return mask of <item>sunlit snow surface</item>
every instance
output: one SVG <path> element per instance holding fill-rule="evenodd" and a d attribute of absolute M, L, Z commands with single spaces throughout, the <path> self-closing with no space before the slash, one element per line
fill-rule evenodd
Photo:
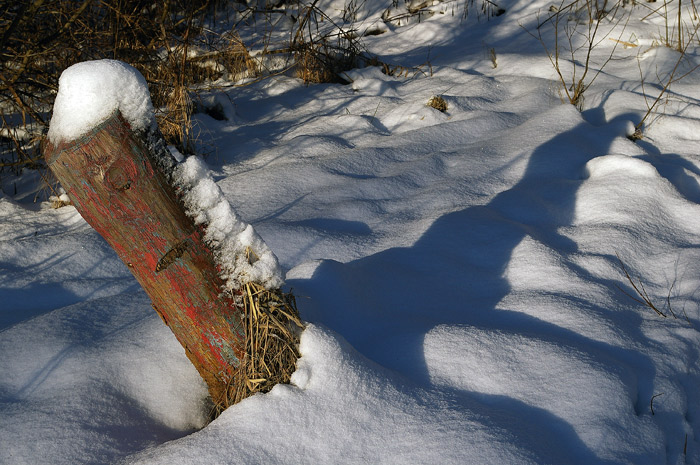
<path fill-rule="evenodd" d="M 687 76 L 638 144 L 625 137 L 647 108 L 640 91 L 638 61 L 648 79 L 675 62 L 674 52 L 650 46 L 659 26 L 630 22 L 624 41 L 639 37 L 640 47 L 620 50 L 588 92 L 583 113 L 562 102 L 556 77 L 538 42 L 524 32 L 547 2 L 502 2 L 509 12 L 488 22 L 444 14 L 367 39 L 367 47 L 394 62 L 419 66 L 429 57 L 432 73 L 389 78 L 372 68 L 348 72 L 352 84 L 305 86 L 294 78 L 281 76 L 211 97 L 222 104 L 229 121 L 196 117 L 207 133 L 214 179 L 243 220 L 251 223 L 277 256 L 309 327 L 302 335 L 300 361 L 291 384 L 243 401 L 200 430 L 208 414 L 203 383 L 126 268 L 71 207 L 54 210 L 5 193 L 0 204 L 0 464 L 130 463 L 135 464 L 249 463 L 653 464 L 700 463 L 699 328 L 700 248 L 700 114 L 695 103 L 698 76 Z M 661 317 L 624 294 L 633 293 L 616 255 L 662 310 L 668 298 L 678 319 Z M 436 93 L 449 104 L 445 114 L 424 105 Z M 487 53 L 492 46 L 499 54 L 495 70 Z M 605 40 L 599 53 L 604 56 L 615 43 Z"/>

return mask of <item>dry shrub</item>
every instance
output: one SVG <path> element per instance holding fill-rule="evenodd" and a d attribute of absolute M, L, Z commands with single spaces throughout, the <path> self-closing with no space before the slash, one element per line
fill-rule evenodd
<path fill-rule="evenodd" d="M 550 15 L 543 19 L 538 17 L 538 24 L 534 32 L 525 30 L 539 41 L 556 72 L 561 85 L 562 97 L 579 110 L 583 110 L 586 91 L 593 83 L 612 59 L 626 29 L 632 11 L 624 12 L 625 0 L 606 1 L 588 0 L 561 0 L 560 4 L 550 6 Z M 613 39 L 614 44 L 604 60 L 599 63 L 593 62 L 594 50 L 607 38 Z M 552 29 L 554 44 L 549 44 L 545 37 L 545 31 L 548 27 Z M 611 37 L 613 31 L 618 32 L 617 37 Z M 607 23 L 606 27 L 600 29 L 603 23 Z"/>
<path fill-rule="evenodd" d="M 187 129 L 192 107 L 185 95 L 195 84 L 254 69 L 245 48 L 235 34 L 216 34 L 204 26 L 216 14 L 217 0 L 172 0 L 167 2 L 110 0 L 76 2 L 72 0 L 0 0 L 0 139 L 0 167 L 37 167 L 41 161 L 39 143 L 48 123 L 61 72 L 70 65 L 82 61 L 107 58 L 125 61 L 139 69 L 149 84 L 158 121 L 163 126 L 168 142 L 187 152 L 191 145 L 191 131 Z M 204 49 L 206 54 L 192 52 Z"/>
<path fill-rule="evenodd" d="M 150 0 L 102 0 L 98 2 L 66 0 L 0 0 L 0 167 L 38 167 L 41 163 L 39 143 L 47 127 L 60 73 L 72 64 L 87 60 L 109 58 L 124 61 L 136 67 L 148 81 L 158 121 L 168 142 L 186 154 L 193 150 L 193 132 L 191 128 L 192 94 L 205 83 L 209 84 L 219 79 L 234 81 L 263 74 L 261 64 L 251 57 L 244 43 L 235 31 L 215 32 L 217 19 L 223 14 L 258 15 L 261 11 L 234 2 L 218 0 L 173 0 L 166 2 L 154 2 Z M 356 66 L 360 51 L 355 32 L 338 26 L 314 4 L 299 7 L 295 29 L 289 41 L 267 52 L 292 56 L 299 77 L 307 83 L 339 81 L 338 73 Z"/>
<path fill-rule="evenodd" d="M 342 82 L 339 77 L 339 73 L 356 67 L 361 53 L 361 48 L 354 31 L 345 29 L 333 23 L 332 19 L 317 7 L 315 2 L 310 6 L 302 9 L 290 48 L 295 60 L 297 74 L 306 84 L 313 83 Z"/>

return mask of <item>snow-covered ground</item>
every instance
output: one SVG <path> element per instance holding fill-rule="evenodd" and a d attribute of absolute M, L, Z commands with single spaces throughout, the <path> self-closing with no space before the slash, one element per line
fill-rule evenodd
<path fill-rule="evenodd" d="M 657 43 L 665 34 L 664 21 L 641 2 L 623 11 L 632 15 L 626 29 L 600 41 L 593 53 L 594 70 L 615 52 L 586 93 L 582 112 L 561 100 L 562 89 L 540 43 L 530 35 L 551 4 L 543 1 L 498 1 L 507 13 L 494 18 L 461 17 L 462 3 L 437 3 L 434 15 L 401 27 L 390 23 L 383 34 L 362 38 L 366 47 L 387 62 L 423 70 L 391 77 L 372 67 L 346 73 L 352 84 L 305 85 L 293 76 L 279 76 L 211 96 L 223 105 L 228 121 L 197 115 L 215 180 L 242 219 L 252 224 L 277 256 L 308 327 L 302 335 L 300 360 L 292 382 L 234 405 L 207 426 L 206 387 L 126 267 L 71 206 L 53 210 L 48 203 L 32 203 L 34 175 L 1 178 L 0 221 L 0 464 L 384 463 L 583 464 L 602 463 L 657 464 L 700 463 L 700 121 L 698 72 L 673 85 L 637 143 L 625 138 L 647 110 L 642 88 L 653 101 L 679 54 Z M 624 294 L 635 294 L 616 256 L 667 317 L 662 317 Z M 385 6 L 378 1 L 366 3 L 367 25 L 376 24 Z M 687 51 L 685 71 L 700 62 L 697 40 Z M 433 95 L 442 95 L 448 107 L 444 113 L 425 105 Z"/>

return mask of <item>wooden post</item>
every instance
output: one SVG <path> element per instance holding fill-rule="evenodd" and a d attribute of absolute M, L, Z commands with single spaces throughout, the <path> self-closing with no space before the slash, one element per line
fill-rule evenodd
<path fill-rule="evenodd" d="M 78 140 L 62 142 L 55 146 L 47 142 L 44 153 L 47 163 L 66 191 L 80 214 L 114 249 L 150 297 L 154 308 L 185 349 L 187 355 L 207 384 L 213 400 L 218 403 L 225 397 L 227 387 L 245 352 L 244 310 L 236 306 L 232 295 L 225 293 L 212 252 L 203 241 L 203 230 L 188 217 L 157 157 L 163 155 L 149 153 L 149 147 L 144 136 L 133 132 L 118 111 Z"/>

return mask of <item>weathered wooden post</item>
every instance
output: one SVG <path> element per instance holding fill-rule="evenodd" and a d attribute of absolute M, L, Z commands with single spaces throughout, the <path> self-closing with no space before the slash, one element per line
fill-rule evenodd
<path fill-rule="evenodd" d="M 275 258 L 250 227 L 239 221 L 200 162 L 193 160 L 188 164 L 177 164 L 171 156 L 156 126 L 145 81 L 134 68 L 119 62 L 103 60 L 75 65 L 63 73 L 44 152 L 47 163 L 84 219 L 106 239 L 149 295 L 156 311 L 173 332 L 206 383 L 215 403 L 225 406 L 229 404 L 232 383 L 243 382 L 248 384 L 275 379 L 266 363 L 267 373 L 249 372 L 255 349 L 246 339 L 251 327 L 250 305 L 259 305 L 261 291 L 282 295 L 277 288 L 282 284 Z M 266 312 L 277 310 L 274 303 Z M 289 299 L 281 298 L 276 301 L 289 303 Z"/>

